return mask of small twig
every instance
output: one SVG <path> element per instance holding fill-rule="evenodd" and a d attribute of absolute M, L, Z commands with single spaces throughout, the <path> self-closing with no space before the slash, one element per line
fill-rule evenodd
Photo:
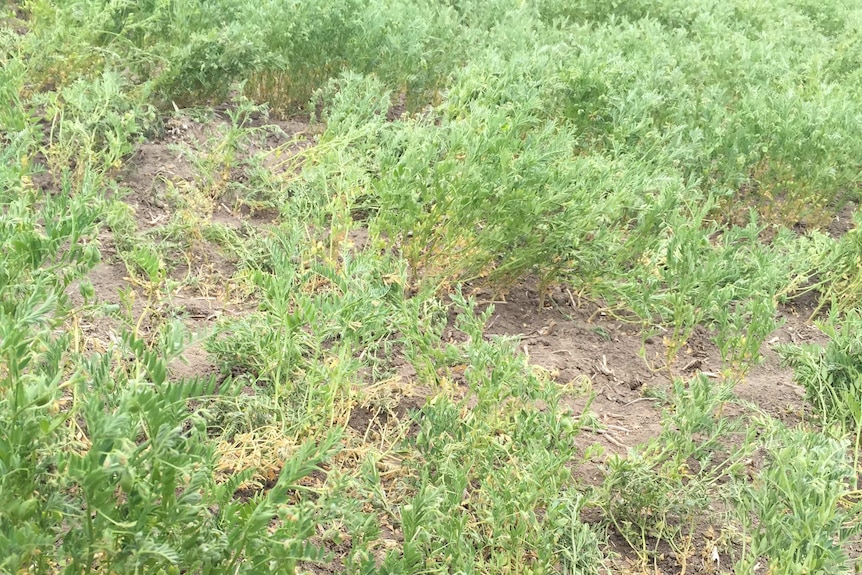
<path fill-rule="evenodd" d="M 636 399 L 622 405 L 622 407 L 627 407 L 634 404 L 639 402 L 644 401 L 654 400 L 654 398 L 648 397 L 642 397 L 637 399 Z"/>
<path fill-rule="evenodd" d="M 691 368 L 695 368 L 699 367 L 703 364 L 703 360 L 699 358 L 696 358 L 687 363 L 680 371 L 684 372 Z"/>
<path fill-rule="evenodd" d="M 627 449 L 627 446 L 618 440 L 609 432 L 605 430 L 599 429 L 594 429 L 593 432 L 597 434 L 603 435 L 609 442 L 619 447 Z"/>
<path fill-rule="evenodd" d="M 571 305 L 573 309 L 578 309 L 579 307 L 576 303 L 573 295 L 570 289 L 567 286 L 566 291 L 567 295 L 569 296 L 569 300 Z"/>
<path fill-rule="evenodd" d="M 615 375 L 613 370 L 608 367 L 607 362 L 606 356 L 602 354 L 602 361 L 596 365 L 597 367 L 603 374 L 612 376 Z"/>
<path fill-rule="evenodd" d="M 539 337 L 543 337 L 551 334 L 556 324 L 556 321 L 551 321 L 548 325 L 542 328 L 532 330 L 526 333 L 521 335 L 521 340 L 532 339 Z"/>

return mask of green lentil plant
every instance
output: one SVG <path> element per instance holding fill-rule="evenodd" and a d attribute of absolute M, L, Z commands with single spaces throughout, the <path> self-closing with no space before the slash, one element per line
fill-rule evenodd
<path fill-rule="evenodd" d="M 132 356 L 131 362 L 117 361 L 124 353 L 78 357 L 70 350 L 71 334 L 54 335 L 55 327 L 65 320 L 64 283 L 96 263 L 73 253 L 57 257 L 65 266 L 45 274 L 36 265 L 52 248 L 46 243 L 40 256 L 33 243 L 18 242 L 27 235 L 23 227 L 16 243 L 31 250 L 32 257 L 20 258 L 20 250 L 4 249 L 8 272 L 17 269 L 7 264 L 18 262 L 20 272 L 5 289 L 27 289 L 30 295 L 13 308 L 9 298 L 0 317 L 3 334 L 3 396 L 0 413 L 3 420 L 2 453 L 4 511 L 0 515 L 3 569 L 14 572 L 31 567 L 46 572 L 59 568 L 74 572 L 108 569 L 132 572 L 175 572 L 194 567 L 204 572 L 283 572 L 298 560 L 317 560 L 323 556 L 306 542 L 316 526 L 306 505 L 294 508 L 287 501 L 288 490 L 330 452 L 337 436 L 325 440 L 319 453 L 310 443 L 285 468 L 275 489 L 246 503 L 232 501 L 237 482 L 221 486 L 214 483 L 213 456 L 202 416 L 189 410 L 189 400 L 214 395 L 215 379 L 180 382 L 167 380 L 167 364 L 181 354 L 187 341 L 184 331 L 173 325 L 151 346 L 127 332 L 122 349 Z M 55 224 L 70 237 L 93 228 L 71 213 Z M 272 544 L 264 544 L 259 535 L 265 531 L 275 537 Z M 83 228 L 69 234 L 71 220 Z M 273 519 L 281 517 L 278 529 L 271 533 Z M 33 280 L 20 285 L 24 272 Z"/>
<path fill-rule="evenodd" d="M 59 330 L 69 313 L 67 287 L 83 276 L 98 262 L 99 253 L 92 241 L 99 212 L 94 188 L 86 186 L 73 196 L 68 180 L 64 195 L 43 197 L 25 186 L 27 171 L 20 173 L 19 162 L 4 162 L 0 172 L 6 197 L 0 220 L 0 300 L 0 428 L 0 500 L 3 510 L 0 514 L 0 569 L 14 572 L 21 568 L 33 566 L 42 570 L 53 568 L 50 554 L 44 553 L 55 546 L 57 528 L 66 509 L 54 457 L 65 438 L 64 427 L 69 420 L 69 413 L 61 410 L 62 401 L 81 379 L 75 367 L 70 363 L 68 351 L 73 335 Z M 15 157 L 16 148 L 9 146 L 3 153 Z"/>
<path fill-rule="evenodd" d="M 552 83 L 551 110 L 583 127 L 591 145 L 612 149 L 636 149 L 652 160 L 670 160 L 686 179 L 696 181 L 702 191 L 713 191 L 723 196 L 721 215 L 731 221 L 747 216 L 749 207 L 755 207 L 767 221 L 792 224 L 799 220 L 822 225 L 824 213 L 835 209 L 834 202 L 858 189 L 859 165 L 850 129 L 858 110 L 858 94 L 847 63 L 855 53 L 860 13 L 848 5 L 823 7 L 821 15 L 840 12 L 840 32 L 825 30 L 811 14 L 810 7 L 782 4 L 752 6 L 744 2 L 630 2 L 624 6 L 590 2 L 559 3 L 552 0 L 538 4 L 541 20 L 557 28 L 573 32 L 579 40 Z M 810 65 L 821 58 L 836 64 L 839 74 Z M 807 147 L 800 143 L 815 133 L 817 144 Z"/>
<path fill-rule="evenodd" d="M 34 2 L 30 9 L 38 39 L 53 49 L 40 51 L 34 67 L 39 80 L 67 82 L 81 75 L 89 79 L 107 66 L 122 70 L 138 89 L 161 106 L 222 100 L 236 87 L 260 103 L 266 102 L 278 114 L 292 113 L 306 106 L 313 91 L 346 70 L 377 74 L 393 89 L 407 94 L 412 110 L 428 101 L 467 52 L 468 45 L 456 49 L 462 29 L 452 10 L 435 2 L 404 3 L 400 0 L 342 0 L 325 4 L 268 2 L 252 4 L 235 0 L 179 5 L 162 1 L 136 3 L 89 0 L 72 8 L 47 2 Z"/>
<path fill-rule="evenodd" d="M 431 100 L 444 83 L 450 73 L 466 55 L 470 39 L 459 35 L 462 30 L 450 9 L 438 3 L 424 1 L 407 3 L 402 0 L 382 0 L 372 1 L 343 0 L 315 6 L 306 2 L 280 3 L 265 3 L 249 10 L 248 17 L 260 23 L 263 28 L 263 41 L 273 61 L 251 76 L 245 87 L 246 93 L 255 100 L 269 102 L 274 112 L 282 114 L 306 107 L 313 92 L 346 71 L 375 75 L 396 93 L 404 95 L 407 108 L 414 110 Z M 272 22 L 290 23 L 276 26 Z"/>
<path fill-rule="evenodd" d="M 301 329 L 318 314 L 311 296 L 300 291 L 302 276 L 298 272 L 296 263 L 286 250 L 277 244 L 271 243 L 271 270 L 277 270 L 278 275 L 258 271 L 254 282 L 264 290 L 264 313 L 257 313 L 241 319 L 225 323 L 218 331 L 219 337 L 212 338 L 206 345 L 226 369 L 237 369 L 249 372 L 255 379 L 272 384 L 276 403 L 285 391 L 291 388 L 290 380 L 305 352 L 313 352 L 317 340 Z"/>
<path fill-rule="evenodd" d="M 359 41 L 355 18 L 362 10 L 364 3 L 356 0 L 340 0 L 323 4 L 300 2 L 281 3 L 267 2 L 258 5 L 248 14 L 263 26 L 261 37 L 265 43 L 268 52 L 277 58 L 273 65 L 268 66 L 252 77 L 245 89 L 252 97 L 271 102 L 277 111 L 289 112 L 306 104 L 315 89 L 350 66 L 351 43 Z"/>
<path fill-rule="evenodd" d="M 825 425 L 835 423 L 852 427 L 855 419 L 853 406 L 862 391 L 862 337 L 859 330 L 862 325 L 862 315 L 855 309 L 840 319 L 836 314 L 828 320 L 819 323 L 819 327 L 830 339 L 825 345 L 811 344 L 787 344 L 777 347 L 784 362 L 794 369 L 794 380 L 805 389 L 807 399 Z"/>
<path fill-rule="evenodd" d="M 552 506 L 553 511 L 548 515 L 553 518 L 553 526 L 559 538 L 556 544 L 556 552 L 561 564 L 562 572 L 572 575 L 598 575 L 605 560 L 602 550 L 603 534 L 597 531 L 596 527 L 588 525 L 581 520 L 580 513 L 587 503 L 586 497 L 567 492 L 557 501 Z"/>
<path fill-rule="evenodd" d="M 752 482 L 734 482 L 735 513 L 743 529 L 743 547 L 736 568 L 737 572 L 750 572 L 759 561 L 766 560 L 768 571 L 782 573 L 851 573 L 844 545 L 862 528 L 857 494 L 853 489 L 856 471 L 847 457 L 847 443 L 826 436 L 819 432 L 800 429 L 791 430 L 774 420 L 761 419 L 755 423 L 762 434 L 763 449 L 766 457 L 761 470 Z"/>
<path fill-rule="evenodd" d="M 860 336 L 862 317 L 856 309 L 842 317 L 836 312 L 826 321 L 819 323 L 820 327 L 829 338 L 826 345 L 807 344 L 799 345 L 786 344 L 777 348 L 785 364 L 793 368 L 795 382 L 805 389 L 806 397 L 823 425 L 833 430 L 840 436 L 852 435 L 854 439 L 854 469 L 857 468 L 862 444 L 862 404 L 859 399 L 862 392 L 862 340 Z M 858 486 L 858 478 L 854 477 L 854 486 Z"/>
<path fill-rule="evenodd" d="M 196 174 L 196 185 L 204 195 L 213 201 L 221 201 L 227 190 L 232 184 L 235 173 L 242 169 L 244 162 L 241 156 L 255 136 L 259 135 L 262 130 L 251 125 L 253 115 L 261 115 L 265 121 L 267 112 L 265 107 L 256 105 L 243 96 L 233 98 L 226 113 L 227 121 L 217 124 L 215 129 L 205 142 L 200 143 L 200 150 L 183 149 L 182 151 L 194 166 Z"/>
<path fill-rule="evenodd" d="M 320 560 L 321 552 L 307 543 L 317 524 L 309 504 L 293 505 L 287 496 L 298 489 L 296 483 L 332 453 L 338 434 L 331 434 L 318 445 L 308 444 L 289 458 L 274 490 L 245 502 L 232 500 L 241 477 L 222 485 L 215 481 L 214 454 L 203 416 L 190 408 L 190 403 L 215 395 L 215 379 L 172 381 L 167 377 L 169 363 L 178 358 L 188 342 L 186 331 L 170 324 L 149 344 L 128 330 L 118 347 L 105 354 L 78 355 L 67 322 L 80 311 L 69 307 L 67 289 L 92 269 L 100 257 L 93 240 L 103 205 L 97 193 L 99 179 L 83 175 L 81 188 L 73 188 L 72 178 L 64 178 L 60 194 L 39 194 L 27 189 L 14 164 L 0 171 L 12 193 L 0 218 L 3 280 L 0 313 L 0 421 L 3 431 L 0 435 L 0 497 L 4 506 L 0 516 L 0 570 L 14 572 L 24 571 L 86 573 L 96 570 L 172 573 L 190 569 L 204 573 L 239 572 L 284 572 L 300 560 Z M 82 281 L 80 291 L 87 301 L 94 298 L 92 286 Z M 229 385 L 222 385 L 220 393 L 237 392 Z"/>
<path fill-rule="evenodd" d="M 127 265 L 133 277 L 139 277 L 144 282 L 147 293 L 154 294 L 162 284 L 166 274 L 165 265 L 158 251 L 149 245 L 141 244 L 133 248 L 127 255 Z"/>
<path fill-rule="evenodd" d="M 93 78 L 106 68 L 118 69 L 135 87 L 135 92 L 150 98 L 158 105 L 225 97 L 232 83 L 241 80 L 273 58 L 267 53 L 259 31 L 259 21 L 244 18 L 249 12 L 247 4 L 230 0 L 223 0 L 209 4 L 179 4 L 158 0 L 140 3 L 88 0 L 73 7 L 49 2 L 35 2 L 29 5 L 33 44 L 42 49 L 34 49 L 34 73 L 39 80 L 64 85 L 71 80 Z"/>
<path fill-rule="evenodd" d="M 469 58 L 471 48 L 481 43 L 485 27 L 472 27 L 459 20 L 453 7 L 444 3 L 429 1 L 386 0 L 381 2 L 367 2 L 362 12 L 361 31 L 351 44 L 350 68 L 356 72 L 370 73 L 379 78 L 388 88 L 401 97 L 406 112 L 417 112 L 427 105 L 435 103 L 447 88 L 452 73 Z"/>
<path fill-rule="evenodd" d="M 526 274 L 535 274 L 545 286 L 574 269 L 590 274 L 600 258 L 596 255 L 605 241 L 611 241 L 610 227 L 621 202 L 617 197 L 600 203 L 601 190 L 585 184 L 595 177 L 611 178 L 611 167 L 600 158 L 574 158 L 571 144 L 558 127 L 512 101 L 499 106 L 497 90 L 489 90 L 471 103 L 467 85 L 432 117 L 400 122 L 391 127 L 380 126 L 378 119 L 370 125 L 381 127 L 358 135 L 360 148 L 374 150 L 358 158 L 377 177 L 356 184 L 368 188 L 370 199 L 366 200 L 380 216 L 372 220 L 372 233 L 399 238 L 401 251 L 410 266 L 414 283 L 438 285 L 454 280 L 487 277 L 503 285 Z M 355 101 L 337 100 L 328 114 L 339 123 L 330 124 L 328 138 L 348 138 L 353 132 L 354 121 L 363 115 L 374 116 L 374 111 L 355 112 Z M 513 63 L 502 63 L 504 71 L 515 70 Z M 464 81 L 479 82 L 479 76 Z"/>
<path fill-rule="evenodd" d="M 300 233 L 294 228 L 266 241 L 268 253 L 253 272 L 253 280 L 261 298 L 260 310 L 243 318 L 224 322 L 206 345 L 225 369 L 246 372 L 255 380 L 270 387 L 276 404 L 284 402 L 289 423 L 304 431 L 341 420 L 350 402 L 350 385 L 363 365 L 386 372 L 385 360 L 402 326 L 412 325 L 418 312 L 416 306 L 405 302 L 403 269 L 389 260 L 366 253 L 353 254 L 346 248 L 340 252 L 339 261 L 330 261 L 313 246 L 307 251 L 302 250 Z M 354 356 L 360 352 L 364 362 Z"/>
<path fill-rule="evenodd" d="M 717 290 L 715 301 L 710 306 L 708 325 L 725 364 L 735 377 L 741 377 L 761 359 L 760 350 L 767 337 L 782 325 L 777 315 L 777 304 L 787 300 L 810 276 L 810 263 L 798 241 L 789 231 L 783 230 L 767 245 L 760 240 L 763 229 L 758 225 L 756 216 L 752 215 L 749 224 L 743 228 L 734 227 L 724 233 L 720 242 L 721 255 L 729 273 Z"/>
<path fill-rule="evenodd" d="M 71 165 L 77 166 L 78 174 L 86 167 L 91 167 L 99 173 L 119 168 L 124 157 L 131 153 L 133 147 L 155 124 L 155 116 L 151 107 L 141 104 L 127 93 L 128 83 L 119 73 L 107 70 L 98 79 L 74 81 L 60 92 L 49 93 L 45 98 L 37 97 L 31 104 L 42 105 L 46 108 L 45 115 L 51 126 L 47 145 L 43 150 L 51 172 L 58 174 Z"/>
<path fill-rule="evenodd" d="M 419 455 L 411 482 L 414 494 L 397 512 L 406 542 L 401 551 L 391 554 L 383 564 L 383 573 L 447 572 L 451 570 L 494 573 L 541 573 L 553 571 L 562 557 L 570 573 L 597 573 L 602 563 L 598 536 L 580 521 L 577 513 L 585 503 L 566 466 L 577 455 L 573 441 L 580 427 L 579 420 L 560 408 L 557 392 L 547 379 L 533 372 L 513 352 L 511 341 L 483 338 L 483 331 L 490 312 L 475 314 L 475 302 L 455 293 L 453 299 L 461 311 L 457 325 L 470 339 L 458 349 L 466 366 L 464 376 L 476 403 L 472 408 L 441 393 L 415 415 L 419 433 L 411 442 Z M 547 409 L 537 410 L 534 401 L 542 401 Z"/>
<path fill-rule="evenodd" d="M 57 466 L 74 497 L 68 501 L 69 508 L 60 518 L 68 531 L 63 534 L 63 552 L 71 570 L 87 572 L 94 568 L 171 573 L 195 567 L 205 573 L 230 571 L 259 573 L 291 571 L 298 560 L 321 560 L 322 552 L 309 545 L 308 539 L 317 526 L 312 509 L 306 504 L 291 505 L 288 495 L 299 479 L 317 469 L 319 463 L 330 456 L 338 436 L 333 433 L 319 445 L 306 444 L 287 461 L 273 489 L 247 501 L 234 500 L 234 493 L 246 476 L 240 474 L 222 485 L 215 483 L 213 448 L 207 437 L 205 417 L 188 409 L 190 399 L 199 401 L 215 394 L 215 378 L 176 382 L 167 379 L 167 363 L 182 353 L 187 339 L 183 329 L 174 326 L 167 329 L 155 347 L 127 333 L 123 343 L 135 358 L 130 365 L 116 365 L 110 355 L 95 355 L 86 362 L 77 390 L 82 428 L 86 430 L 86 443 L 59 454 Z M 265 531 L 274 539 L 260 538 Z"/>
<path fill-rule="evenodd" d="M 63 180 L 60 194 L 49 199 L 45 195 L 25 186 L 27 175 L 21 176 L 13 163 L 11 169 L 4 170 L 5 190 L 5 204 L 0 225 L 3 233 L 0 237 L 6 261 L 0 272 L 3 288 L 9 291 L 3 307 L 13 316 L 20 301 L 29 301 L 30 284 L 34 290 L 43 289 L 45 298 L 55 298 L 75 280 L 82 276 L 99 261 L 99 251 L 91 241 L 100 213 L 100 203 L 97 190 L 98 177 L 87 172 L 81 186 L 76 188 L 69 179 Z M 7 148 L 5 155 L 11 159 L 15 157 L 14 148 Z"/>
<path fill-rule="evenodd" d="M 30 113 L 22 103 L 21 93 L 25 82 L 27 70 L 23 63 L 16 58 L 11 57 L 14 45 L 10 46 L 5 43 L 6 38 L 0 37 L 0 63 L 3 67 L 0 77 L 0 96 L 8 103 L 0 114 L 0 129 L 5 133 L 20 133 L 29 129 L 33 129 Z"/>
<path fill-rule="evenodd" d="M 760 358 L 760 348 L 767 335 L 777 329 L 776 309 L 777 303 L 807 276 L 807 259 L 789 236 L 781 233 L 770 246 L 760 242 L 761 229 L 754 216 L 747 227 L 722 228 L 709 218 L 713 203 L 705 199 L 693 214 L 677 208 L 657 213 L 655 222 L 645 218 L 640 224 L 653 234 L 645 239 L 636 227 L 635 242 L 618 250 L 620 276 L 608 273 L 594 289 L 612 303 L 620 303 L 637 314 L 645 327 L 667 326 L 669 332 L 665 336 L 665 367 L 669 368 L 698 325 L 710 330 L 726 365 L 739 375 Z"/>
<path fill-rule="evenodd" d="M 862 240 L 862 217 L 858 212 L 854 214 L 854 227 L 836 241 L 823 234 L 813 234 L 810 249 L 813 269 L 818 278 L 814 285 L 821 293 L 821 300 L 817 310 L 812 314 L 813 318 L 824 305 L 841 312 L 852 312 L 862 300 Z"/>

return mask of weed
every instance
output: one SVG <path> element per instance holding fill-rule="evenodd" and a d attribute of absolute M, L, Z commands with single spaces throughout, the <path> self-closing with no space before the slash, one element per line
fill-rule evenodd
<path fill-rule="evenodd" d="M 724 446 L 734 425 L 720 415 L 723 405 L 732 398 L 729 385 L 716 387 L 704 376 L 699 376 L 686 384 L 680 380 L 675 381 L 672 408 L 664 415 L 661 434 L 627 457 L 615 456 L 609 459 L 607 473 L 598 501 L 613 526 L 638 553 L 643 564 L 647 565 L 660 555 L 663 543 L 669 544 L 682 565 L 687 561 L 691 537 L 698 526 L 718 521 L 718 513 L 711 517 L 708 511 L 717 492 L 717 484 L 742 461 L 750 446 L 744 445 L 729 453 Z"/>

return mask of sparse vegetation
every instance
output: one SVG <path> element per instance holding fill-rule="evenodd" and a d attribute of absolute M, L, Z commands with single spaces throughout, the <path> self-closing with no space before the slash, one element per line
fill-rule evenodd
<path fill-rule="evenodd" d="M 0 7 L 0 527 L 0 573 L 479 573 L 483 574 L 716 573 L 828 574 L 853 572 L 861 523 L 858 477 L 862 414 L 860 218 L 852 212 L 862 189 L 862 7 L 842 0 L 687 1 L 493 0 L 162 1 L 30 0 Z M 749 391 L 765 361 L 781 390 L 799 384 L 807 404 Z M 620 368 L 622 348 L 637 356 L 646 376 Z M 792 372 L 776 365 L 774 346 Z"/>

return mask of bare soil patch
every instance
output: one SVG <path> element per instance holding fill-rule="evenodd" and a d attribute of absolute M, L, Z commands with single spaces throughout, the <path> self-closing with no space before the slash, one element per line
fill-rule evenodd
<path fill-rule="evenodd" d="M 222 246 L 195 233 L 181 261 L 171 262 L 167 278 L 180 286 L 174 290 L 151 293 L 130 274 L 118 251 L 112 231 L 107 229 L 100 234 L 102 261 L 87 277 L 95 289 L 95 301 L 122 306 L 121 292 L 130 290 L 133 295 L 129 312 L 133 325 L 124 327 L 138 328 L 141 336 L 152 337 L 165 321 L 179 319 L 197 338 L 185 351 L 182 359 L 171 363 L 171 377 L 184 378 L 217 374 L 217 368 L 203 347 L 203 340 L 221 317 L 249 313 L 255 302 L 238 299 L 226 289 L 237 270 L 237 258 Z M 191 113 L 181 112 L 166 121 L 164 133 L 158 138 L 139 144 L 115 178 L 123 193 L 121 200 L 131 207 L 138 233 L 158 237 L 161 229 L 171 221 L 176 208 L 166 193 L 169 186 L 180 186 L 195 182 L 202 177 L 187 152 L 203 151 L 229 122 L 224 110 L 209 121 L 194 119 Z M 269 126 L 264 137 L 256 138 L 243 148 L 240 160 L 261 153 L 274 156 L 295 152 L 309 144 L 299 136 L 308 130 L 308 125 L 298 121 L 267 121 L 262 117 L 250 121 L 256 127 Z M 207 222 L 239 230 L 249 227 L 263 230 L 278 217 L 275 212 L 253 211 L 243 204 L 234 209 L 215 199 L 211 213 L 200 214 Z M 116 341 L 124 326 L 119 317 L 90 314 L 79 323 L 90 351 L 104 351 L 110 341 Z M 83 302 L 76 284 L 69 288 L 69 296 L 76 305 Z M 242 180 L 245 176 L 240 169 L 230 172 L 231 178 Z M 50 185 L 51 175 L 46 173 L 39 185 Z"/>
<path fill-rule="evenodd" d="M 854 220 L 854 216 L 858 205 L 854 202 L 847 202 L 829 222 L 827 229 L 828 233 L 834 238 L 839 238 L 855 227 Z"/>
<path fill-rule="evenodd" d="M 146 230 L 165 223 L 170 217 L 165 191 L 168 181 L 191 180 L 196 172 L 190 162 L 178 150 L 171 148 L 165 141 L 140 144 L 126 163 L 123 173 L 116 180 L 132 192 L 122 199 L 135 210 L 136 221 L 140 230 Z"/>
<path fill-rule="evenodd" d="M 487 329 L 488 335 L 514 336 L 519 339 L 519 348 L 531 363 L 547 370 L 559 383 L 588 382 L 596 396 L 591 408 L 603 423 L 626 430 L 599 434 L 594 438 L 605 447 L 607 453 L 624 454 L 628 449 L 646 441 L 660 430 L 660 413 L 650 391 L 666 391 L 672 382 L 660 359 L 664 357 L 665 348 L 659 337 L 644 337 L 637 325 L 620 321 L 603 312 L 596 303 L 582 302 L 579 308 L 565 290 L 559 288 L 545 299 L 545 307 L 539 311 L 539 294 L 527 283 L 513 288 L 503 301 L 492 302 L 495 308 Z M 808 321 L 812 303 L 805 301 L 801 309 L 793 304 L 783 307 L 780 312 L 786 323 L 768 338 L 762 349 L 763 362 L 751 370 L 736 388 L 738 396 L 755 404 L 771 415 L 792 424 L 805 412 L 803 390 L 792 381 L 792 370 L 783 367 L 773 347 L 777 344 L 823 341 L 824 335 Z M 674 377 L 690 378 L 699 372 L 715 374 L 721 371 L 720 354 L 705 330 L 698 328 L 670 369 Z M 575 410 L 583 407 L 584 399 L 570 400 L 570 407 Z"/>

